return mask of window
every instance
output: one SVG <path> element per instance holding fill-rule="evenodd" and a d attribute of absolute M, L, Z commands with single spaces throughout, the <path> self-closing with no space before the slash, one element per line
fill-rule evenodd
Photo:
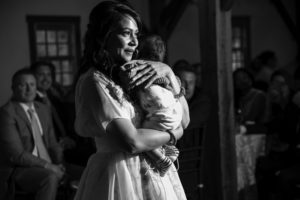
<path fill-rule="evenodd" d="M 233 71 L 238 68 L 244 67 L 248 65 L 250 60 L 250 36 L 249 32 L 250 26 L 249 28 L 250 22 L 249 17 L 232 17 L 232 67 Z"/>
<path fill-rule="evenodd" d="M 49 16 L 27 16 L 27 20 L 29 32 L 31 62 L 39 61 L 41 60 L 50 62 L 54 64 L 55 68 L 55 76 L 56 82 L 64 86 L 71 86 L 73 83 L 74 76 L 76 72 L 79 61 L 80 53 L 80 40 L 79 29 L 80 17 L 71 17 Z"/>

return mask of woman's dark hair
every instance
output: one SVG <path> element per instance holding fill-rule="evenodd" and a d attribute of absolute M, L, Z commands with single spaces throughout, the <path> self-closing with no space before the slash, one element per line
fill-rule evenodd
<path fill-rule="evenodd" d="M 127 4 L 115 1 L 105 1 L 101 2 L 93 8 L 89 16 L 89 23 L 87 27 L 87 31 L 85 37 L 85 45 L 84 54 L 81 62 L 81 66 L 79 70 L 79 75 L 87 71 L 91 66 L 96 67 L 100 71 L 110 76 L 110 71 L 112 67 L 112 61 L 110 56 L 105 49 L 105 44 L 111 33 L 113 29 L 120 20 L 124 18 L 124 16 L 128 15 L 133 18 L 136 22 L 140 31 L 141 29 L 141 21 L 139 15 Z"/>
<path fill-rule="evenodd" d="M 257 56 L 257 60 L 258 58 L 263 65 L 269 64 L 267 63 L 271 60 L 269 59 L 273 59 L 277 57 L 276 56 L 275 52 L 270 50 L 265 50 L 267 51 L 264 51 Z"/>

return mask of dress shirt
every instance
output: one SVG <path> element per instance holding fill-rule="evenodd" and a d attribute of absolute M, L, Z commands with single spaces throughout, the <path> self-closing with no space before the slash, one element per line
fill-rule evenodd
<path fill-rule="evenodd" d="M 24 109 L 25 112 L 27 117 L 28 117 L 29 121 L 31 121 L 31 119 L 28 111 L 30 108 L 34 110 L 35 111 L 34 114 L 37 119 L 39 128 L 40 130 L 41 135 L 43 135 L 43 131 L 41 125 L 38 115 L 37 116 L 36 111 L 33 104 L 32 103 L 32 107 L 29 107 L 29 105 L 20 102 L 20 106 Z M 32 152 L 33 155 L 38 156 L 38 153 L 37 148 L 35 145 L 34 148 Z"/>

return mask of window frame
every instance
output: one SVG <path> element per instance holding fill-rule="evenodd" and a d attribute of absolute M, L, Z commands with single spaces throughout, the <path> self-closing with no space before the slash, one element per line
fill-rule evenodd
<path fill-rule="evenodd" d="M 249 66 L 251 59 L 251 36 L 250 27 L 251 23 L 250 18 L 249 16 L 232 16 L 231 20 L 232 26 L 232 32 L 236 26 L 237 27 L 241 29 L 241 30 L 245 32 L 246 36 L 245 40 L 243 41 L 244 43 L 240 44 L 243 46 L 241 47 L 244 57 L 243 67 L 245 67 Z M 232 44 L 232 52 L 234 52 L 234 48 Z M 233 66 L 233 61 L 232 63 L 232 68 Z M 245 46 L 244 42 L 247 45 Z M 232 40 L 233 42 L 233 37 Z"/>
<path fill-rule="evenodd" d="M 72 69 L 73 79 L 71 85 L 67 86 L 61 85 L 64 87 L 68 87 L 73 85 L 74 83 L 75 74 L 77 73 L 79 66 L 80 59 L 81 55 L 80 29 L 80 16 L 61 16 L 41 15 L 27 15 L 26 18 L 28 29 L 29 37 L 29 41 L 30 59 L 31 63 L 38 61 L 39 59 L 38 53 L 36 47 L 38 43 L 36 41 L 36 30 L 37 30 L 36 26 L 54 27 L 55 26 L 59 27 L 60 26 L 69 26 L 73 28 L 72 34 L 74 37 L 72 42 L 71 43 L 71 48 L 75 48 L 76 49 L 71 49 L 73 50 L 75 55 L 69 55 L 65 57 L 75 62 Z M 54 59 L 46 55 L 45 60 L 46 61 L 48 61 Z M 63 58 L 65 56 L 57 56 L 58 60 Z M 62 76 L 65 73 L 61 72 L 60 72 Z"/>

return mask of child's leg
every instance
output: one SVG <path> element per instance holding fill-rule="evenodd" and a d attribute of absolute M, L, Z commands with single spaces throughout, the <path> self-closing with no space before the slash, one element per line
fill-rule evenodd
<path fill-rule="evenodd" d="M 173 145 L 165 145 L 163 146 L 165 151 L 165 156 L 169 157 L 170 158 L 172 162 L 176 161 L 177 157 L 178 159 L 179 154 L 179 150 Z"/>
<path fill-rule="evenodd" d="M 154 162 L 160 174 L 160 176 L 164 176 L 165 174 L 172 164 L 172 161 L 167 157 L 163 154 L 159 148 L 158 148 L 151 151 L 146 152 L 146 153 Z"/>

